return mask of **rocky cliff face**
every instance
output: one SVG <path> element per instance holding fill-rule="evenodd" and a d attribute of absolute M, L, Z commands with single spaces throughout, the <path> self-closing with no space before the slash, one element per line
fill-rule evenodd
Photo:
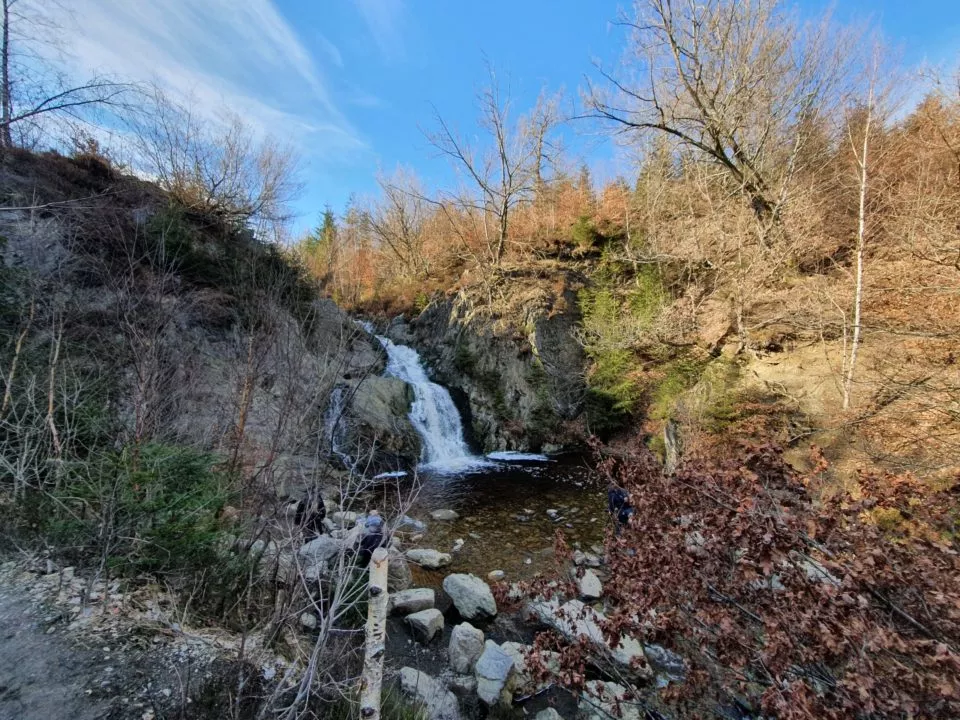
<path fill-rule="evenodd" d="M 572 423 L 581 413 L 585 390 L 583 375 L 586 360 L 573 334 L 578 318 L 572 313 L 551 312 L 542 306 L 525 308 L 519 317 L 498 321 L 475 313 L 468 299 L 461 297 L 434 301 L 410 324 L 395 319 L 387 331 L 395 340 L 416 347 L 427 362 L 436 380 L 457 392 L 466 402 L 474 436 L 486 452 L 499 449 L 540 450 L 579 439 Z M 567 307 L 576 307 L 571 297 Z"/>

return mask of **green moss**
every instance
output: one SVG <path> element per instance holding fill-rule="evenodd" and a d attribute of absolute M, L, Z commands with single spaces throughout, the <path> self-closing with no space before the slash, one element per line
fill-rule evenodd
<path fill-rule="evenodd" d="M 651 389 L 648 414 L 651 418 L 661 420 L 667 419 L 673 414 L 677 399 L 687 390 L 697 383 L 704 369 L 704 363 L 690 358 L 681 358 L 668 363 L 663 369 L 663 376 Z"/>

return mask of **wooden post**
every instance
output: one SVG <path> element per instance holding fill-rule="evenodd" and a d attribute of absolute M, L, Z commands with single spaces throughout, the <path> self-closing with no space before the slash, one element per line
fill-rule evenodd
<path fill-rule="evenodd" d="M 361 680 L 360 708 L 362 720 L 379 720 L 380 716 L 383 667 L 388 599 L 388 551 L 384 548 L 378 548 L 373 552 L 369 566 L 370 572 L 368 590 L 368 616 L 365 628 L 365 656 Z"/>

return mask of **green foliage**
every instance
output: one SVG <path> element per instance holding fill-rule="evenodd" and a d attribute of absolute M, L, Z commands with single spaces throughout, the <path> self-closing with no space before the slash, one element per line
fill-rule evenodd
<path fill-rule="evenodd" d="M 214 458 L 188 448 L 151 443 L 138 449 L 129 447 L 117 452 L 104 453 L 86 461 L 68 463 L 61 489 L 53 492 L 54 504 L 46 528 L 56 542 L 105 556 L 109 565 L 122 574 L 135 575 L 143 572 L 172 576 L 206 573 L 212 575 L 225 568 L 227 561 L 222 550 L 224 538 L 216 518 L 227 499 L 225 478 L 212 469 Z"/>
<path fill-rule="evenodd" d="M 257 327 L 264 319 L 264 303 L 269 300 L 288 310 L 303 324 L 309 321 L 317 291 L 307 272 L 277 246 L 256 240 L 248 230 L 225 227 L 220 238 L 195 225 L 180 206 L 170 205 L 165 211 L 155 214 L 147 224 L 146 233 L 149 255 L 156 270 L 177 272 L 187 285 L 206 288 L 229 295 L 232 299 L 230 305 L 243 328 Z"/>
<path fill-rule="evenodd" d="M 696 384 L 705 366 L 702 362 L 689 358 L 680 358 L 667 364 L 663 369 L 663 377 L 655 384 L 651 390 L 648 414 L 653 419 L 664 420 L 669 418 L 673 413 L 677 399 L 684 392 Z"/>
<path fill-rule="evenodd" d="M 582 248 L 591 248 L 597 243 L 601 236 L 595 227 L 591 216 L 580 216 L 571 228 L 571 238 L 576 245 Z"/>

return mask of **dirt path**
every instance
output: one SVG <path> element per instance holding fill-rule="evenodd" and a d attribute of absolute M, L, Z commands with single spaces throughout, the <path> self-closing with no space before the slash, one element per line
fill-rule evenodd
<path fill-rule="evenodd" d="M 96 720 L 106 717 L 110 706 L 91 697 L 102 682 L 106 668 L 104 654 L 74 648 L 56 632 L 47 632 L 37 609 L 18 587 L 0 587 L 0 720 Z"/>

